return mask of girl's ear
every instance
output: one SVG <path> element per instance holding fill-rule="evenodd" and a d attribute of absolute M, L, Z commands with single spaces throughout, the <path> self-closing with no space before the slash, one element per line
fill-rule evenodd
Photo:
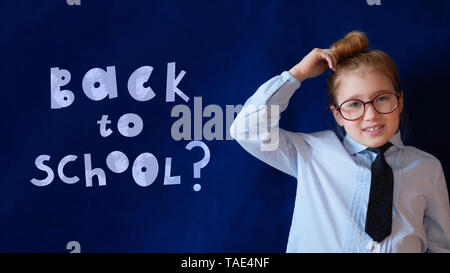
<path fill-rule="evenodd" d="M 343 119 L 340 114 L 339 111 L 338 112 L 334 106 L 330 106 L 330 110 L 331 110 L 336 121 L 339 125 L 340 126 L 344 126 L 343 123 Z"/>
<path fill-rule="evenodd" d="M 399 114 L 401 114 L 403 110 L 403 97 L 404 95 L 402 90 L 400 95 L 399 102 Z"/>

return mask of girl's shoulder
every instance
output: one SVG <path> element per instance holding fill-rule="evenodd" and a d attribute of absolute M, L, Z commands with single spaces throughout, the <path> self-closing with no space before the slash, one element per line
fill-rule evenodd
<path fill-rule="evenodd" d="M 427 164 L 432 165 L 437 168 L 441 167 L 441 163 L 440 161 L 437 157 L 430 153 L 413 146 L 406 146 L 406 145 L 402 147 L 402 150 L 404 154 L 409 160 L 421 162 L 421 164 Z"/>
<path fill-rule="evenodd" d="M 334 131 L 330 130 L 324 130 L 322 131 L 318 131 L 310 133 L 303 133 L 299 132 L 295 133 L 297 134 L 308 137 L 313 138 L 322 139 L 326 139 L 334 137 L 337 137 Z"/>
<path fill-rule="evenodd" d="M 318 131 L 311 133 L 295 133 L 296 137 L 300 138 L 302 143 L 304 143 L 312 150 L 316 152 L 321 151 L 331 153 L 337 151 L 341 152 L 341 150 L 343 147 L 341 141 L 333 130 L 324 130 L 322 131 Z"/>
<path fill-rule="evenodd" d="M 295 133 L 300 137 L 301 137 L 307 142 L 310 144 L 329 143 L 339 142 L 339 140 L 337 136 L 334 131 L 330 130 L 325 130 L 321 131 L 317 131 L 312 133 L 299 133 L 301 132 Z"/>

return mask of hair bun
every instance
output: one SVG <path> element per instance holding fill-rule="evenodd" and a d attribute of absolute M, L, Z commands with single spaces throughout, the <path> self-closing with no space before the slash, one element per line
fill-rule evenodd
<path fill-rule="evenodd" d="M 335 54 L 338 59 L 338 63 L 359 53 L 364 51 L 367 47 L 369 43 L 368 39 L 364 33 L 360 31 L 355 30 L 350 32 L 343 38 L 333 43 L 330 48 Z"/>

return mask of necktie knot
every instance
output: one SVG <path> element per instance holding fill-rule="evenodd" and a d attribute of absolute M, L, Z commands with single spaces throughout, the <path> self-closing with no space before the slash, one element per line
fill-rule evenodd
<path fill-rule="evenodd" d="M 383 146 L 376 148 L 366 148 L 370 151 L 377 153 L 377 155 L 381 154 L 385 154 L 383 153 L 386 152 L 389 148 L 389 147 L 393 146 L 393 144 L 389 142 L 385 143 Z"/>

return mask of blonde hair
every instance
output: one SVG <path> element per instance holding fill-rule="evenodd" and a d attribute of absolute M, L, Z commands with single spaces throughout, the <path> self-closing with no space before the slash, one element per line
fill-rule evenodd
<path fill-rule="evenodd" d="M 363 32 L 355 30 L 350 32 L 343 38 L 333 43 L 330 48 L 337 58 L 337 62 L 336 71 L 331 73 L 329 76 L 327 84 L 328 93 L 330 104 L 336 106 L 336 91 L 342 78 L 347 73 L 363 67 L 368 67 L 383 72 L 388 76 L 392 83 L 396 92 L 400 94 L 401 92 L 397 67 L 393 59 L 389 55 L 382 51 L 375 49 L 367 49 L 369 42 L 367 37 Z"/>

